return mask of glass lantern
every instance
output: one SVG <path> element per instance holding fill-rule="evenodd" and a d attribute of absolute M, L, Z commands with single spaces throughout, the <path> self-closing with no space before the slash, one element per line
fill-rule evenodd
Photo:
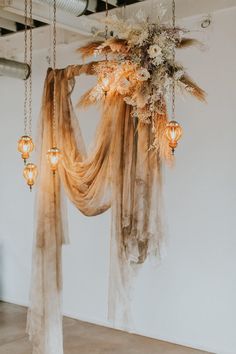
<path fill-rule="evenodd" d="M 25 161 L 29 158 L 30 154 L 34 149 L 34 144 L 32 138 L 29 136 L 25 135 L 20 138 L 18 142 L 18 150 L 21 154 L 22 158 L 24 161 L 25 164 L 27 162 Z"/>
<path fill-rule="evenodd" d="M 49 149 L 47 153 L 48 162 L 49 162 L 51 170 L 53 171 L 53 173 L 54 175 L 56 171 L 58 167 L 58 166 L 61 156 L 61 150 L 56 147 L 52 147 L 54 148 Z"/>
<path fill-rule="evenodd" d="M 107 73 L 106 73 L 102 74 L 102 75 L 99 80 L 99 83 L 102 88 L 102 89 L 106 95 L 107 93 L 110 89 L 110 79 Z"/>
<path fill-rule="evenodd" d="M 32 163 L 28 163 L 25 167 L 23 173 L 23 175 L 25 179 L 26 180 L 29 187 L 30 187 L 30 191 L 32 191 L 32 188 L 35 183 L 37 175 L 37 167 L 36 165 Z"/>
<path fill-rule="evenodd" d="M 166 136 L 169 142 L 169 145 L 172 151 L 173 156 L 174 154 L 175 150 L 182 135 L 182 128 L 177 121 L 171 121 L 166 125 L 165 132 Z"/>

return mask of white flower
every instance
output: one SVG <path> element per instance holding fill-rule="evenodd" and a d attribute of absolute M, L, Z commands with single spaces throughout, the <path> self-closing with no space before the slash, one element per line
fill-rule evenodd
<path fill-rule="evenodd" d="M 158 66 L 163 63 L 163 57 L 161 56 L 160 56 L 153 58 L 152 61 L 155 66 Z"/>
<path fill-rule="evenodd" d="M 139 69 L 136 73 L 136 76 L 138 81 L 146 81 L 150 78 L 150 74 L 148 70 L 144 68 Z"/>
<path fill-rule="evenodd" d="M 154 59 L 152 58 L 162 57 L 162 49 L 158 46 L 160 45 L 155 44 L 153 45 L 151 45 L 148 50 L 149 51 L 147 51 L 150 57 L 150 58 Z"/>

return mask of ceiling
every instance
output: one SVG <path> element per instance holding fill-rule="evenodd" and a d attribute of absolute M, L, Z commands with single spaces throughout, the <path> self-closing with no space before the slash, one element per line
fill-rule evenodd
<path fill-rule="evenodd" d="M 58 45 L 62 45 L 87 39 L 92 36 L 92 34 L 98 30 L 104 30 L 104 25 L 99 20 L 104 16 L 105 4 L 104 0 L 89 0 L 87 10 L 83 16 L 77 17 L 58 8 L 57 13 L 58 39 Z M 23 51 L 24 8 L 24 0 L 0 0 L 0 57 L 14 58 Z M 236 0 L 176 0 L 176 14 L 178 18 L 193 16 L 201 14 L 205 16 L 215 11 L 236 6 Z M 39 50 L 49 46 L 49 29 L 47 25 L 51 22 L 52 13 L 49 10 L 48 5 L 39 0 L 33 0 L 33 19 L 32 24 L 34 40 L 34 50 Z M 171 0 L 149 0 L 141 2 L 137 0 L 126 0 L 126 8 L 125 13 L 126 18 L 130 16 L 141 8 L 143 8 L 146 14 L 151 16 L 155 19 L 156 4 L 161 3 L 170 9 Z M 108 0 L 110 11 L 124 14 L 122 6 L 125 0 Z M 167 10 L 166 19 L 167 21 L 171 12 Z"/>
<path fill-rule="evenodd" d="M 84 27 L 84 21 L 81 21 L 81 18 L 86 18 L 93 14 L 103 12 L 106 10 L 106 0 L 71 0 L 73 3 L 81 3 L 81 5 L 83 16 L 77 17 L 69 12 L 71 10 L 62 10 L 62 5 L 57 8 L 57 20 L 60 27 L 72 31 L 84 34 L 90 34 L 89 29 Z M 0 0 L 0 37 L 12 35 L 24 30 L 24 0 Z M 53 0 L 33 0 L 33 20 L 30 26 L 34 29 L 46 25 L 51 22 L 52 14 L 52 8 L 48 3 L 53 3 Z M 107 0 L 108 4 L 108 9 L 111 10 L 125 5 L 127 6 L 144 0 Z M 69 3 L 69 0 L 65 0 L 57 3 L 62 3 L 63 5 Z"/>

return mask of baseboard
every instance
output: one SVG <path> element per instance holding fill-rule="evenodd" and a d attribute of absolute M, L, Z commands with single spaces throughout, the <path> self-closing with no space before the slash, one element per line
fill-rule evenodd
<path fill-rule="evenodd" d="M 235 354 L 235 353 L 223 351 L 219 351 L 218 349 L 198 344 L 194 344 L 187 342 L 180 342 L 177 338 L 173 338 L 157 336 L 148 332 L 146 332 L 142 330 L 130 330 L 124 327 L 120 326 L 114 326 L 107 320 L 102 320 L 94 318 L 77 315 L 72 314 L 67 312 L 64 312 L 64 316 L 78 320 L 84 322 L 86 322 L 105 327 L 114 329 L 119 330 L 133 334 L 143 336 L 149 338 L 174 344 L 181 346 L 188 347 L 192 349 L 196 349 L 198 350 L 205 351 L 212 354 Z"/>
<path fill-rule="evenodd" d="M 5 297 L 1 296 L 0 299 L 1 303 L 2 302 L 10 303 L 11 304 L 20 306 L 28 308 L 27 307 L 30 305 L 26 302 L 21 302 L 12 298 Z"/>
<path fill-rule="evenodd" d="M 63 315 L 67 317 L 81 321 L 86 322 L 105 327 L 123 331 L 142 336 L 166 342 L 199 350 L 208 352 L 214 354 L 235 354 L 235 353 L 217 349 L 218 348 L 212 348 L 196 343 L 192 343 L 180 341 L 176 338 L 171 338 L 167 337 L 157 336 L 149 332 L 146 332 L 142 330 L 130 330 L 124 327 L 120 326 L 115 326 L 107 320 L 101 320 L 101 319 L 78 315 L 68 312 L 64 312 Z M 16 301 L 15 299 L 4 297 L 0 297 L 0 301 L 1 301 L 25 307 L 28 307 L 28 303 Z"/>

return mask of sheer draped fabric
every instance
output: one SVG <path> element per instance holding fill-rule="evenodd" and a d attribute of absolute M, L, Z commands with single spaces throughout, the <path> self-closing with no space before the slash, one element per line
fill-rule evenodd
<path fill-rule="evenodd" d="M 154 132 L 151 125 L 141 123 L 131 116 L 129 107 L 120 96 L 107 96 L 103 103 L 103 112 L 97 129 L 92 152 L 87 154 L 80 128 L 72 106 L 71 95 L 75 82 L 74 75 L 87 71 L 82 67 L 78 69 L 68 68 L 56 71 L 55 76 L 49 68 L 45 82 L 40 120 L 40 154 L 38 166 L 40 172 L 38 182 L 36 235 L 34 245 L 30 305 L 28 316 L 28 332 L 33 344 L 33 354 L 63 354 L 63 348 L 61 304 L 62 280 L 61 249 L 63 244 L 68 243 L 66 224 L 66 214 L 62 189 L 74 205 L 85 215 L 92 216 L 100 214 L 111 208 L 112 212 L 112 225 L 110 263 L 109 301 L 109 318 L 116 323 L 127 321 L 128 313 L 129 293 L 128 288 L 135 269 L 151 255 L 158 257 L 162 240 L 161 215 L 161 174 L 160 153 L 150 148 Z M 47 150 L 52 147 L 52 116 L 54 77 L 56 90 L 56 138 L 58 147 L 62 150 L 63 157 L 56 176 L 52 175 L 46 157 Z M 166 117 L 162 117 L 162 122 L 166 123 Z"/>

